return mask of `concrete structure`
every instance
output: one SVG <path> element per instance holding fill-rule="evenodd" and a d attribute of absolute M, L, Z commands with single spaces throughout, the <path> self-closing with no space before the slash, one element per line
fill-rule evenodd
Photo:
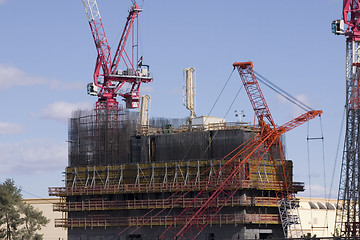
<path fill-rule="evenodd" d="M 303 190 L 303 184 L 292 182 L 292 161 L 286 161 L 286 165 L 282 167 L 277 146 L 271 149 L 274 161 L 270 161 L 267 154 L 261 159 L 249 159 L 244 163 L 239 164 L 245 156 L 237 157 L 232 151 L 250 139 L 258 129 L 238 124 L 223 123 L 210 129 L 204 121 L 204 126 L 195 129 L 190 126 L 182 125 L 175 127 L 174 121 L 169 119 L 151 120 L 149 128 L 139 130 L 135 120 L 128 114 L 118 116 L 116 121 L 98 121 L 98 117 L 94 115 L 83 116 L 72 117 L 69 133 L 69 165 L 66 169 L 65 186 L 50 188 L 49 195 L 62 197 L 60 201 L 54 205 L 54 210 L 63 212 L 63 216 L 55 221 L 55 226 L 68 228 L 68 240 L 93 239 L 157 239 L 168 226 L 178 219 L 179 214 L 189 205 L 189 213 L 199 208 L 207 201 L 207 197 L 223 183 L 235 166 L 243 166 L 223 190 L 232 196 L 229 201 L 225 202 L 227 195 L 220 195 L 209 205 L 213 211 L 220 209 L 213 219 L 210 211 L 202 215 L 210 224 L 199 234 L 199 239 L 257 239 L 270 237 L 279 238 L 284 235 L 279 214 L 277 192 L 284 191 L 286 180 L 291 192 L 295 193 Z M 226 169 L 218 171 L 230 159 L 235 159 Z M 189 220 L 192 215 L 183 215 L 183 223 Z M 278 172 L 284 169 L 287 173 L 286 179 Z M 179 231 L 179 225 L 173 226 L 172 232 Z M 153 213 L 141 218 L 153 208 Z M 137 227 L 144 225 L 135 232 L 131 232 Z M 192 201 L 201 192 L 201 196 Z M 175 193 L 177 197 L 170 197 Z M 214 177 L 216 172 L 220 173 Z"/>
<path fill-rule="evenodd" d="M 31 205 L 38 210 L 42 211 L 44 216 L 51 221 L 44 227 L 38 232 L 43 235 L 43 239 L 46 240 L 67 240 L 67 229 L 63 228 L 56 228 L 55 225 L 55 219 L 61 218 L 62 217 L 62 213 L 53 211 L 53 204 L 58 203 L 60 199 L 58 198 L 44 198 L 40 199 L 24 199 L 25 202 Z"/>

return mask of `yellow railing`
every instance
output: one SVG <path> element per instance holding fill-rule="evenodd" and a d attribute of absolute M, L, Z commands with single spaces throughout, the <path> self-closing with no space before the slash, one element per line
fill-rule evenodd
<path fill-rule="evenodd" d="M 147 226 L 168 226 L 172 224 L 176 221 L 176 225 L 183 225 L 188 222 L 191 216 L 181 216 L 183 217 L 170 216 L 144 217 L 104 217 L 100 216 L 98 217 L 94 216 L 87 218 L 55 219 L 55 227 L 74 228 L 90 228 L 95 227 L 136 226 L 146 225 Z M 280 220 L 278 214 L 219 214 L 215 216 L 209 215 L 201 216 L 198 222 L 205 223 L 221 225 L 234 224 L 243 224 L 247 223 L 258 224 L 280 224 Z"/>
<path fill-rule="evenodd" d="M 178 199 L 158 199 L 138 200 L 116 201 L 92 200 L 77 202 L 65 202 L 53 203 L 53 211 L 61 211 L 65 212 L 70 211 L 86 211 L 109 210 L 134 209 L 141 209 L 164 208 L 170 206 L 173 208 L 184 208 L 190 205 L 190 207 L 199 207 L 203 205 L 207 199 L 201 198 L 195 199 L 182 197 Z M 217 199 L 211 206 L 251 206 L 249 205 L 259 206 L 276 207 L 278 199 L 274 197 L 257 197 L 253 198 L 249 197 L 233 197 L 227 202 L 225 202 L 225 199 Z"/>
<path fill-rule="evenodd" d="M 164 183 L 142 184 L 131 184 L 109 185 L 108 186 L 104 185 L 89 187 L 85 186 L 65 187 L 49 187 L 49 196 L 62 196 L 85 195 L 119 194 L 128 193 L 144 193 L 165 192 L 188 191 L 199 191 L 205 189 L 209 191 L 217 189 L 223 182 L 213 182 L 209 185 L 207 181 L 203 181 L 199 182 L 193 182 L 187 183 L 183 182 L 173 183 Z M 247 189 L 268 190 L 281 191 L 285 190 L 282 182 L 278 181 L 266 182 L 262 181 L 248 180 L 236 180 L 232 182 L 228 186 L 224 186 L 224 190 Z"/>

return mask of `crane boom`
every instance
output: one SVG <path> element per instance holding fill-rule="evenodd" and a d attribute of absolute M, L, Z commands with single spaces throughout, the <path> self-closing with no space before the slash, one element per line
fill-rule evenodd
<path fill-rule="evenodd" d="M 280 153 L 280 161 L 275 160 L 271 151 L 273 145 L 279 144 L 280 152 L 282 152 L 280 139 L 281 135 L 322 114 L 321 110 L 312 110 L 276 128 L 273 120 L 255 76 L 252 69 L 253 65 L 252 62 L 236 63 L 232 65 L 238 69 L 243 83 L 247 90 L 249 98 L 253 106 L 261 128 L 261 131 L 251 140 L 239 150 L 222 166 L 215 171 L 205 187 L 199 192 L 177 217 L 174 221 L 163 233 L 159 239 L 182 239 L 186 236 L 195 239 L 202 231 L 217 215 L 226 204 L 242 186 L 242 181 L 247 180 L 257 166 L 268 152 L 269 158 L 275 165 L 280 163 L 282 167 L 280 175 L 283 175 L 283 179 L 288 179 L 285 166 L 286 162 L 282 153 Z M 299 231 L 295 225 L 300 224 L 299 219 L 293 210 L 294 206 L 292 192 L 290 189 L 292 183 L 282 180 L 282 183 L 275 187 L 279 201 L 279 205 L 280 217 L 285 235 L 299 237 Z M 193 203 L 206 194 L 209 188 L 215 188 L 204 201 L 202 206 L 194 210 Z M 244 174 L 245 165 L 251 159 L 256 159 L 257 164 Z M 181 226 L 179 231 L 174 234 L 172 230 L 179 225 Z M 220 199 L 225 202 L 221 204 L 216 203 Z"/>
<path fill-rule="evenodd" d="M 139 12 L 141 12 L 142 11 L 136 3 L 134 1 L 134 5 L 130 8 L 126 23 L 121 37 L 111 66 L 111 71 L 113 75 L 117 69 L 125 48 L 125 44 L 127 41 L 130 31 L 135 23 L 135 19 L 138 19 Z M 137 62 L 131 61 L 133 62 L 129 62 L 129 64 L 134 71 L 139 69 L 138 68 L 138 63 L 140 62 L 136 61 Z M 138 38 L 136 38 L 136 43 L 133 42 L 133 47 L 139 46 L 138 45 Z M 136 59 L 137 61 L 139 57 L 138 54 L 138 48 L 136 48 Z M 134 52 L 133 51 L 132 56 L 133 58 L 135 53 Z M 133 66 L 132 63 L 136 63 L 136 66 Z M 136 29 L 138 30 L 138 26 Z M 136 34 L 138 35 L 138 31 Z M 135 41 L 135 39 L 132 40 Z M 132 50 L 134 51 L 134 48 Z"/>
<path fill-rule="evenodd" d="M 241 78 L 258 121 L 261 128 L 260 135 L 264 138 L 269 136 L 267 140 L 263 144 L 265 149 L 269 149 L 270 160 L 273 158 L 270 146 L 277 144 L 280 150 L 280 155 L 282 166 L 282 174 L 286 180 L 287 178 L 287 173 L 285 167 L 285 160 L 282 152 L 282 148 L 280 138 L 281 134 L 286 132 L 304 123 L 317 116 L 321 115 L 322 111 L 311 111 L 302 115 L 287 123 L 277 128 L 261 90 L 253 70 L 253 63 L 250 61 L 246 62 L 234 62 L 233 67 L 237 69 Z M 289 196 L 289 187 L 287 181 L 285 181 L 285 190 L 276 192 L 278 196 L 281 200 L 279 202 L 279 211 L 284 233 L 285 236 L 295 234 L 296 237 L 299 237 L 298 230 L 296 225 L 300 225 L 300 219 L 295 212 L 291 203 L 292 200 Z M 287 216 L 292 216 L 291 219 Z"/>
<path fill-rule="evenodd" d="M 250 60 L 249 62 L 236 62 L 233 64 L 234 68 L 237 68 L 251 103 L 256 116 L 258 120 L 260 125 L 263 125 L 264 119 L 268 119 L 268 124 L 275 128 L 275 124 L 269 109 L 262 92 L 259 86 L 257 79 L 254 74 L 253 69 L 253 64 Z"/>
<path fill-rule="evenodd" d="M 218 199 L 225 199 L 223 204 L 215 209 L 213 209 L 215 213 L 210 215 L 210 219 L 198 230 L 197 237 L 203 229 L 209 224 L 226 204 L 241 187 L 241 183 L 234 189 L 230 191 L 224 190 L 230 187 L 228 186 L 234 185 L 234 180 L 240 173 L 245 164 L 254 154 L 257 150 L 258 159 L 261 160 L 266 153 L 275 142 L 280 139 L 281 134 L 285 133 L 320 115 L 321 117 L 322 111 L 320 110 L 314 110 L 306 113 L 284 124 L 276 129 L 272 129 L 272 131 L 267 133 L 268 135 L 257 138 L 247 144 L 251 146 L 250 151 L 242 161 L 234 167 L 231 173 L 227 175 L 226 179 L 221 182 L 218 187 L 207 200 L 204 205 L 197 210 L 186 222 L 186 223 L 178 233 L 175 237 L 178 237 L 175 239 L 180 239 L 184 236 L 185 232 L 189 232 L 193 221 L 201 219 L 200 215 L 205 213 L 208 209 L 210 205 Z M 215 173 L 211 181 L 208 185 L 213 184 L 214 180 L 219 178 L 219 173 L 227 166 L 224 166 Z M 268 141 L 272 142 L 265 148 L 260 148 L 261 145 Z M 236 158 L 234 157 L 225 165 L 230 165 L 230 162 Z M 246 180 L 249 176 L 245 176 Z M 251 174 L 251 169 L 248 174 Z M 288 191 L 288 188 L 283 190 Z M 245 149 L 247 148 L 245 145 Z"/>
<path fill-rule="evenodd" d="M 296 118 L 284 124 L 279 127 L 277 127 L 277 132 L 280 134 L 287 132 L 293 129 L 310 120 L 315 118 L 316 117 L 321 116 L 323 111 L 321 110 L 313 110 L 303 114 Z"/>
<path fill-rule="evenodd" d="M 97 65 L 95 69 L 97 69 L 102 66 L 104 74 L 108 74 L 110 71 L 109 66 L 111 62 L 111 53 L 110 49 L 100 14 L 97 4 L 96 0 L 83 0 L 83 2 L 88 20 L 90 27 L 94 40 L 98 55 Z M 94 84 L 98 86 L 97 81 L 94 81 Z"/>

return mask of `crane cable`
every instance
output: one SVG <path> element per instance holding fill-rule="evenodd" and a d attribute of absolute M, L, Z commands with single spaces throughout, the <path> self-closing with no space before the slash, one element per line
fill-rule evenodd
<path fill-rule="evenodd" d="M 323 234 L 324 236 L 325 228 L 329 229 L 328 222 L 328 209 L 329 211 L 327 204 L 328 201 L 326 201 L 327 193 L 326 175 L 326 170 L 325 172 L 326 167 L 325 156 L 325 146 L 323 132 L 323 130 L 322 119 L 320 115 L 320 123 L 321 137 L 322 151 L 322 155 L 323 173 L 324 191 L 324 197 L 325 201 L 326 213 L 324 225 L 325 226 L 323 229 Z"/>
<path fill-rule="evenodd" d="M 230 74 L 230 75 L 224 85 L 218 96 L 209 112 L 206 117 L 205 121 L 206 123 L 206 121 L 212 112 L 218 101 L 225 89 L 230 80 L 235 69 L 233 69 Z M 189 153 L 191 148 L 195 142 L 195 138 L 194 138 L 186 153 L 184 155 L 183 159 L 184 161 L 186 157 Z M 204 153 L 205 154 L 209 147 L 211 143 L 212 142 L 210 142 Z"/>
<path fill-rule="evenodd" d="M 258 80 L 266 86 L 280 95 L 295 105 L 307 112 L 308 111 L 313 110 L 312 108 L 298 99 L 294 97 L 290 94 L 275 84 L 265 77 L 254 70 L 253 70 L 257 79 Z M 211 109 L 208 114 L 206 120 L 213 110 L 223 92 L 229 81 L 234 71 L 234 68 L 228 79 L 224 85 L 221 91 Z M 243 86 L 242 84 L 241 86 L 226 113 L 224 117 L 225 118 L 233 105 L 239 93 Z M 217 132 L 217 130 L 214 135 L 209 144 L 204 152 L 204 154 L 206 153 L 209 148 L 211 143 L 215 137 Z M 188 154 L 186 153 L 185 157 Z"/>
<path fill-rule="evenodd" d="M 309 189 L 310 201 L 312 204 L 312 199 L 311 176 L 311 172 L 310 155 L 310 151 L 309 140 L 307 140 L 307 155 L 308 171 L 308 175 Z M 312 222 L 313 217 L 313 213 L 312 209 L 313 209 L 312 205 L 310 205 L 310 209 L 311 225 L 311 233 L 313 233 L 313 220 Z M 309 139 L 309 121 L 307 124 L 307 139 Z"/>
<path fill-rule="evenodd" d="M 236 100 L 239 94 L 243 87 L 243 85 L 241 85 L 234 98 L 228 109 L 223 118 L 225 119 L 227 116 L 232 107 Z M 208 150 L 210 148 L 211 144 L 215 138 L 218 132 L 218 128 L 215 132 L 208 145 L 204 152 L 204 156 L 205 154 Z"/>
<path fill-rule="evenodd" d="M 320 115 L 320 125 L 321 137 L 309 137 L 309 123 L 308 121 L 307 136 L 307 149 L 308 165 L 309 177 L 308 175 L 309 181 L 309 186 L 310 202 L 312 202 L 311 179 L 310 151 L 310 147 L 309 142 L 311 140 L 322 140 L 322 157 L 323 173 L 324 189 L 325 199 L 327 199 L 326 178 L 325 165 L 326 167 L 325 158 L 325 151 L 324 140 L 322 120 Z M 279 87 L 263 76 L 255 71 L 254 72 L 258 80 L 259 81 L 280 95 L 292 103 L 305 111 L 309 111 L 313 110 L 312 108 L 298 99 L 294 97 L 287 92 L 283 90 Z M 328 228 L 327 222 L 328 214 L 328 207 L 325 201 L 325 205 L 326 209 L 326 214 L 323 232 L 324 234 L 325 228 Z M 333 172 L 332 177 L 331 187 L 332 187 L 334 176 L 336 163 L 335 163 Z M 310 205 L 310 208 L 311 219 L 313 219 L 312 208 Z M 313 226 L 311 221 L 311 232 L 313 233 L 314 226 Z M 338 155 L 339 143 L 336 156 Z M 330 199 L 330 192 L 329 197 Z M 343 127 L 343 122 L 342 125 Z"/>
<path fill-rule="evenodd" d="M 311 140 L 321 140 L 322 148 L 322 153 L 321 151 L 322 157 L 323 178 L 324 189 L 324 193 L 325 205 L 326 213 L 324 221 L 323 227 L 315 227 L 313 226 L 313 222 L 311 220 L 311 230 L 313 234 L 313 228 L 323 228 L 323 235 L 325 231 L 325 229 L 329 229 L 328 222 L 328 213 L 327 194 L 326 177 L 326 173 L 325 168 L 326 170 L 325 153 L 325 147 L 323 131 L 322 119 L 320 115 L 320 131 L 321 137 L 309 137 L 309 127 L 310 123 L 308 121 L 307 128 L 307 146 L 308 166 L 308 174 L 310 202 L 312 202 L 312 193 L 311 188 L 312 190 L 311 180 L 310 149 L 310 144 L 309 144 Z M 311 205 L 310 207 L 311 219 L 313 219 L 312 209 Z"/>
<path fill-rule="evenodd" d="M 329 192 L 328 199 L 330 199 L 333 185 L 335 173 L 337 165 L 337 163 L 339 152 L 341 141 L 343 134 L 344 125 L 346 113 L 346 107 L 344 107 L 342 120 L 340 129 L 339 134 L 337 147 L 336 152 L 334 163 L 334 165 L 331 179 L 330 188 Z M 336 207 L 338 207 L 337 205 Z"/>
<path fill-rule="evenodd" d="M 227 85 L 230 80 L 235 69 L 235 67 L 231 72 L 231 73 L 227 80 L 218 96 L 213 105 L 207 116 L 207 119 L 213 110 L 219 99 Z"/>
<path fill-rule="evenodd" d="M 277 93 L 282 96 L 289 101 L 302 109 L 307 112 L 308 111 L 313 110 L 312 108 L 304 103 L 298 99 L 294 97 L 287 92 L 276 85 L 266 78 L 254 70 L 254 72 L 258 80 L 265 85 Z"/>

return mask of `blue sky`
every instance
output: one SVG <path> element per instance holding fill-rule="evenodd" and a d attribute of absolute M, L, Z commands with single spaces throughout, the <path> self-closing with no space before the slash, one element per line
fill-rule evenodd
<path fill-rule="evenodd" d="M 280 0 L 240 1 L 233 0 L 215 1 L 163 1 L 155 0 L 144 2 L 144 11 L 140 14 L 141 32 L 141 53 L 144 57 L 144 63 L 149 65 L 155 81 L 142 87 L 141 94 L 151 94 L 151 115 L 159 117 L 184 117 L 189 114 L 182 105 L 182 70 L 186 67 L 195 67 L 197 71 L 197 115 L 208 115 L 210 110 L 231 72 L 233 61 L 253 61 L 255 70 L 285 90 L 314 108 L 323 110 L 322 127 L 325 139 L 325 157 L 323 162 L 321 142 L 310 142 L 310 169 L 312 196 L 322 196 L 326 185 L 328 193 L 332 175 L 345 98 L 345 38 L 333 35 L 330 28 L 331 21 L 341 17 L 341 0 L 322 0 L 284 1 Z M 67 164 L 67 119 L 74 109 L 91 107 L 97 99 L 86 94 L 86 84 L 92 81 L 96 52 L 81 0 L 46 1 L 42 0 L 0 0 L 0 89 L 1 93 L 0 136 L 0 181 L 11 177 L 22 188 L 24 197 L 47 197 L 47 188 L 51 186 L 62 186 L 63 172 Z M 307 126 L 305 125 L 286 134 L 286 157 L 294 161 L 294 177 L 296 181 L 303 181 L 309 187 L 309 178 L 307 146 Z M 131 1 L 99 0 L 98 3 L 110 45 L 116 48 Z M 264 94 L 276 123 L 280 125 L 294 118 L 303 112 L 262 85 Z M 242 82 L 235 71 L 228 85 L 211 115 L 223 118 Z M 245 110 L 245 121 L 253 121 L 253 112 L 243 89 L 226 117 L 227 121 L 236 121 L 234 110 Z M 314 119 L 309 125 L 311 137 L 320 137 L 320 120 Z M 340 165 L 339 159 L 336 166 L 332 198 L 336 198 Z M 323 181 L 325 171 L 327 180 L 325 185 Z M 301 195 L 310 195 L 308 191 Z"/>

